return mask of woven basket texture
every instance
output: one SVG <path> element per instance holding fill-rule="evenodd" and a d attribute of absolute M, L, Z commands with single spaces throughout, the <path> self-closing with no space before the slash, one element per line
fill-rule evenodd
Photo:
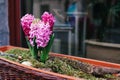
<path fill-rule="evenodd" d="M 25 67 L 14 64 L 6 61 L 0 58 L 0 80 L 66 80 L 66 79 L 61 77 L 55 76 L 48 74 L 43 73 L 38 71 L 32 70 L 32 68 L 30 68 L 30 69 Z"/>

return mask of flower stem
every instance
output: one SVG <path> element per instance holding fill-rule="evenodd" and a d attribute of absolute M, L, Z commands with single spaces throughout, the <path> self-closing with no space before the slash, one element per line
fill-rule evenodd
<path fill-rule="evenodd" d="M 36 46 L 37 45 L 33 46 L 31 50 L 31 54 L 34 59 L 38 59 L 37 58 L 38 51 Z"/>

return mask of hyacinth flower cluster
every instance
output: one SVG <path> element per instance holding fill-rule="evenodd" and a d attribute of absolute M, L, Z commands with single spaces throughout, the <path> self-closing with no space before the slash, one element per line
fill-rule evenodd
<path fill-rule="evenodd" d="M 41 20 L 37 18 L 36 18 L 31 14 L 27 14 L 21 18 L 21 22 L 22 28 L 25 34 L 28 46 L 30 50 L 32 57 L 36 59 L 40 59 L 40 61 L 45 62 L 47 60 L 49 53 L 51 47 L 54 39 L 53 28 L 53 24 L 54 26 L 55 19 L 53 15 L 47 12 L 44 12 L 42 16 L 41 15 Z"/>

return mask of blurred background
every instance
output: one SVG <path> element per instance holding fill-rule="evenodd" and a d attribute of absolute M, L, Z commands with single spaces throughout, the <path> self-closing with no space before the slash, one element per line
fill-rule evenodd
<path fill-rule="evenodd" d="M 36 17 L 40 18 L 43 12 L 47 11 L 51 13 L 55 16 L 56 20 L 54 27 L 55 39 L 51 51 L 57 53 L 66 54 L 76 56 L 87 57 L 88 51 L 87 43 L 88 45 L 91 41 L 100 42 L 104 43 L 102 45 L 106 43 L 108 44 L 108 46 L 112 44 L 112 48 L 115 43 L 115 47 L 117 44 L 117 49 L 119 48 L 120 40 L 120 13 L 120 0 L 0 0 L 0 19 L 1 17 L 0 24 L 0 46 L 7 45 L 12 45 L 16 46 L 27 47 L 27 46 L 24 34 L 21 28 L 20 22 L 20 18 L 26 14 L 27 13 L 33 14 Z M 119 53 L 118 51 L 119 55 L 120 57 L 120 51 Z M 97 45 L 99 44 L 98 42 Z"/>

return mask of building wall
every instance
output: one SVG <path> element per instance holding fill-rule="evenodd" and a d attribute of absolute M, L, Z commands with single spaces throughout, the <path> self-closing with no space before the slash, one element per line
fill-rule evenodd
<path fill-rule="evenodd" d="M 9 34 L 8 21 L 8 0 L 0 0 L 0 46 L 4 45 L 8 45 L 9 43 Z"/>
<path fill-rule="evenodd" d="M 36 17 L 40 17 L 40 12 L 41 14 L 40 10 L 41 12 L 40 7 L 42 5 L 47 5 L 45 4 L 49 5 L 50 9 L 49 11 L 52 12 L 52 9 L 61 9 L 59 10 L 64 11 L 64 5 L 63 7 L 64 0 L 34 0 L 33 5 L 33 13 L 35 16 Z"/>

